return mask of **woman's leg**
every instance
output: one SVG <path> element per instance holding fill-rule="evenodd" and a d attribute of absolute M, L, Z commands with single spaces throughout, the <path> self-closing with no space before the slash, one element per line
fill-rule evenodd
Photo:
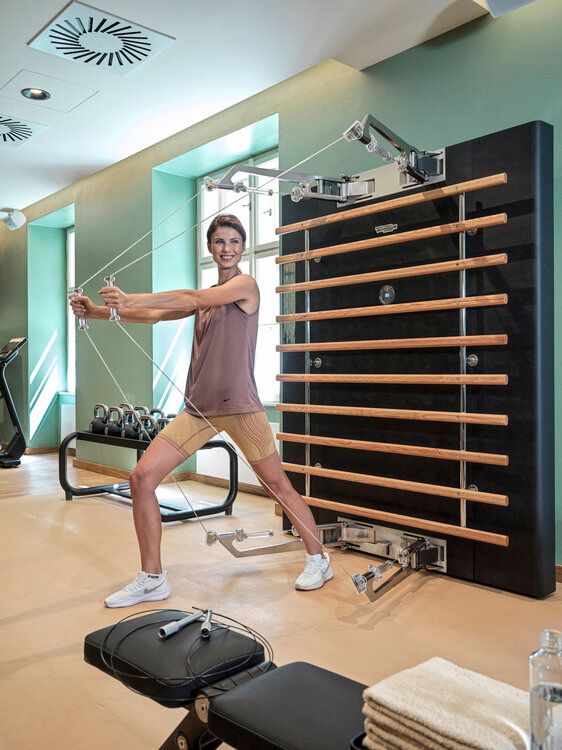
<path fill-rule="evenodd" d="M 169 473 L 193 454 L 215 434 L 213 428 L 204 420 L 183 411 L 168 425 L 150 445 L 130 476 L 130 483 L 133 506 L 134 524 L 139 546 L 141 561 L 141 570 L 147 573 L 161 573 L 162 569 L 160 553 L 162 526 L 156 492 L 156 488 Z"/>
<path fill-rule="evenodd" d="M 301 537 L 309 555 L 321 555 L 322 548 L 319 542 L 316 523 L 309 507 L 298 492 L 294 489 L 283 468 L 266 415 L 263 411 L 238 414 L 215 418 L 216 425 L 229 434 L 246 456 L 262 485 L 270 497 L 279 501 Z"/>
<path fill-rule="evenodd" d="M 156 490 L 161 481 L 174 469 L 186 460 L 186 456 L 176 448 L 163 439 L 156 438 L 150 445 L 140 460 L 130 476 L 130 485 L 133 502 L 133 513 L 134 525 L 139 547 L 141 564 L 141 570 L 150 574 L 158 574 L 162 572 L 161 555 L 160 551 L 162 531 L 162 525 Z"/>
<path fill-rule="evenodd" d="M 131 606 L 144 601 L 159 601 L 169 597 L 172 590 L 166 571 L 162 570 L 160 552 L 162 529 L 160 510 L 155 490 L 165 476 L 180 464 L 205 443 L 214 434 L 214 430 L 203 420 L 181 412 L 158 436 L 149 446 L 130 476 L 130 483 L 133 506 L 134 525 L 138 541 L 141 561 L 141 569 L 130 583 L 104 600 L 107 607 L 120 607 Z"/>
<path fill-rule="evenodd" d="M 282 466 L 279 455 L 276 451 L 267 458 L 251 464 L 253 469 L 265 490 L 272 499 L 278 500 L 302 539 L 308 554 L 313 555 L 322 553 L 322 548 L 319 542 L 316 523 L 309 507 L 302 497 L 293 487 Z"/>

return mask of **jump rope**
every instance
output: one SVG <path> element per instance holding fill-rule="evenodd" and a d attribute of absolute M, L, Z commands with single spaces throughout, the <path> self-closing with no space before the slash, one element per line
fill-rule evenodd
<path fill-rule="evenodd" d="M 216 684 L 213 679 L 225 678 L 225 668 L 229 661 L 238 673 L 247 666 L 254 665 L 256 656 L 260 655 L 260 662 L 273 663 L 274 659 L 273 648 L 266 638 L 248 625 L 228 616 L 194 607 L 195 611 L 179 621 L 172 621 L 166 619 L 143 622 L 124 633 L 109 649 L 109 642 L 116 629 L 128 621 L 136 619 L 145 619 L 145 615 L 157 613 L 176 612 L 178 610 L 160 609 L 145 610 L 142 614 L 134 613 L 123 618 L 109 628 L 102 641 L 99 652 L 102 663 L 111 674 L 129 689 L 138 694 L 143 693 L 125 680 L 149 680 L 163 688 L 178 689 L 195 682 L 198 688 L 209 687 L 225 692 L 230 689 Z M 126 640 L 146 629 L 155 629 L 158 625 L 157 636 L 162 642 L 174 635 L 176 630 L 163 637 L 160 633 L 172 624 L 184 622 L 188 619 L 192 621 L 183 625 L 195 624 L 199 619 L 203 621 L 200 637 L 193 640 L 184 657 L 185 674 L 164 679 L 151 675 L 129 672 L 119 669 L 115 664 Z M 222 634 L 228 634 L 231 630 L 247 637 L 251 641 L 252 649 L 246 653 L 227 660 L 223 658 L 219 662 L 197 672 L 197 658 L 213 639 Z M 166 696 L 165 702 L 185 705 L 185 698 Z"/>

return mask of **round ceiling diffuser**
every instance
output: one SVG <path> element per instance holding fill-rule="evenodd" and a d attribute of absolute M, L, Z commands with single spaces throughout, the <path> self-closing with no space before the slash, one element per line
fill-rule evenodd
<path fill-rule="evenodd" d="M 33 134 L 32 128 L 27 124 L 2 115 L 0 115 L 0 138 L 3 143 L 15 143 L 22 142 L 30 138 Z"/>
<path fill-rule="evenodd" d="M 58 52 L 80 62 L 101 66 L 129 66 L 137 64 L 150 55 L 152 48 L 149 38 L 139 30 L 130 25 L 104 17 L 94 25 L 94 18 L 90 16 L 82 18 L 76 17 L 73 21 L 66 19 L 61 23 L 57 23 L 50 29 L 49 36 L 51 42 Z"/>

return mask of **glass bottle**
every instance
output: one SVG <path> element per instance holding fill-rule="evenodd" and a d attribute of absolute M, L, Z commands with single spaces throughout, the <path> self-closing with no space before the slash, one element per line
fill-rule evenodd
<path fill-rule="evenodd" d="M 544 630 L 541 635 L 540 648 L 529 657 L 530 668 L 531 742 L 531 750 L 562 750 L 562 633 L 554 630 Z"/>

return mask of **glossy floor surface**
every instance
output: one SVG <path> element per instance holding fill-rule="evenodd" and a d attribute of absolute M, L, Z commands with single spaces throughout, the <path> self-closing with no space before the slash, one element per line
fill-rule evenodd
<path fill-rule="evenodd" d="M 134 576 L 138 563 L 130 508 L 99 496 L 66 502 L 58 484 L 56 456 L 26 456 L 20 468 L 0 471 L 0 578 L 2 595 L 0 645 L 0 750 L 112 750 L 157 748 L 182 717 L 182 709 L 169 710 L 137 695 L 82 661 L 83 635 L 144 607 L 115 610 L 104 609 L 103 598 Z M 168 603 L 175 608 L 205 606 L 239 619 L 261 632 L 272 643 L 278 665 L 303 659 L 368 684 L 436 655 L 526 689 L 528 654 L 536 647 L 542 627 L 562 627 L 562 591 L 541 602 L 443 577 L 414 574 L 374 605 L 356 593 L 346 573 L 335 564 L 335 579 L 317 592 L 296 592 L 292 583 L 302 567 L 301 552 L 236 560 L 220 546 L 204 547 L 204 531 L 196 521 L 166 525 L 163 536 L 164 558 L 175 589 Z M 215 530 L 280 528 L 271 503 L 262 497 L 240 494 L 232 517 L 219 516 L 204 520 L 205 526 Z M 362 572 L 372 558 L 341 552 L 334 557 L 349 573 Z M 206 501 L 223 498 L 225 490 L 185 482 L 189 496 Z M 72 471 L 74 484 L 104 483 L 109 480 L 84 471 Z M 169 484 L 163 491 L 168 496 L 176 491 Z"/>

